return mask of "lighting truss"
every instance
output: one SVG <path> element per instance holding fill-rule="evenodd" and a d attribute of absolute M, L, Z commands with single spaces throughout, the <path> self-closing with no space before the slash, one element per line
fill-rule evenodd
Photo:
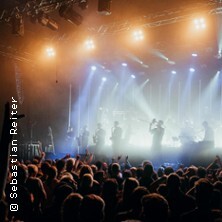
<path fill-rule="evenodd" d="M 5 57 L 8 58 L 18 61 L 25 62 L 25 63 L 34 64 L 34 58 L 33 60 L 25 57 L 24 55 L 19 55 L 21 54 L 16 55 L 10 52 L 7 52 L 0 50 L 0 55 Z"/>
<path fill-rule="evenodd" d="M 21 3 L 10 8 L 6 8 L 1 12 L 0 17 L 0 21 L 6 21 L 6 22 L 10 21 L 15 12 L 22 14 L 22 15 L 33 16 L 43 12 L 46 14 L 55 11 L 62 6 L 67 5 L 71 5 L 78 4 L 82 1 L 80 0 L 43 0 L 39 1 L 37 0 L 33 0 L 31 1 L 27 1 L 23 4 L 21 4 Z"/>
<path fill-rule="evenodd" d="M 8 58 L 12 59 L 16 61 L 19 61 L 27 63 L 34 65 L 35 63 L 35 57 L 31 54 L 27 52 L 22 51 L 22 52 L 17 49 L 14 48 L 10 46 L 10 47 L 0 44 L 0 55 L 5 57 Z"/>
<path fill-rule="evenodd" d="M 189 20 L 194 18 L 197 14 L 197 10 L 199 15 L 199 13 L 211 14 L 209 15 L 218 14 L 222 14 L 222 6 L 221 1 L 210 1 L 207 3 L 200 3 L 194 6 L 187 8 L 181 8 L 173 10 L 166 10 L 162 12 L 148 15 L 149 16 L 142 16 L 129 20 L 128 20 L 106 24 L 102 25 L 98 27 L 89 27 L 88 29 L 89 31 L 95 33 L 93 34 L 106 35 L 111 35 L 122 32 L 125 32 L 136 26 L 133 24 L 138 24 L 137 27 L 150 28 L 176 23 Z"/>

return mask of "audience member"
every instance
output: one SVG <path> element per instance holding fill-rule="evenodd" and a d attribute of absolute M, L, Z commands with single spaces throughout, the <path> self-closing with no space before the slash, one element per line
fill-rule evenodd
<path fill-rule="evenodd" d="M 142 200 L 142 209 L 143 222 L 166 222 L 168 221 L 169 213 L 169 206 L 167 201 L 164 197 L 159 194 L 155 193 L 151 193 L 153 194 L 148 194 L 143 197 Z"/>
<path fill-rule="evenodd" d="M 95 221 L 96 222 L 102 222 L 104 219 L 104 214 L 105 204 L 103 199 L 97 195 L 93 194 L 90 194 L 83 197 L 82 202 L 80 208 L 80 221 L 83 222 Z"/>
<path fill-rule="evenodd" d="M 61 208 L 62 222 L 69 222 L 71 221 L 80 222 L 80 213 L 79 215 L 81 203 L 83 198 L 80 194 L 76 193 L 72 193 L 68 195 L 64 201 Z"/>

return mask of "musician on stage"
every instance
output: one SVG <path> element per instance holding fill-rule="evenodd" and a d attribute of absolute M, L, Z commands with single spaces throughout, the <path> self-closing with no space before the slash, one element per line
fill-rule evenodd
<path fill-rule="evenodd" d="M 162 120 L 156 121 L 154 118 L 150 125 L 150 129 L 149 127 L 150 132 L 153 136 L 152 143 L 152 149 L 156 151 L 157 150 L 159 150 L 160 152 L 162 145 L 162 141 L 164 134 L 165 130 L 163 126 L 163 122 Z"/>
<path fill-rule="evenodd" d="M 121 151 L 122 141 L 122 133 L 123 135 L 122 129 L 119 125 L 119 122 L 117 121 L 115 121 L 111 131 L 111 138 L 110 138 L 112 141 L 112 145 L 113 153 L 115 157 L 119 156 L 121 154 L 120 149 Z"/>
<path fill-rule="evenodd" d="M 154 156 L 159 159 L 154 162 L 158 162 L 158 164 L 162 162 L 162 157 L 161 153 L 162 147 L 162 140 L 164 135 L 165 129 L 163 126 L 163 122 L 162 120 L 156 121 L 154 118 L 150 124 L 149 130 L 150 132 L 153 136 L 152 140 L 152 144 L 151 148 Z"/>
<path fill-rule="evenodd" d="M 93 141 L 95 144 L 95 153 L 96 155 L 100 155 L 105 145 L 105 143 L 106 131 L 102 128 L 102 124 L 100 122 L 99 124 L 98 122 L 96 131 L 93 137 Z"/>

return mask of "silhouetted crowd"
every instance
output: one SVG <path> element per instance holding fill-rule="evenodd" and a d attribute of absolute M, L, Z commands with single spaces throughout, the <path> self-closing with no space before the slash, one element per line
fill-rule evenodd
<path fill-rule="evenodd" d="M 131 167 L 127 158 L 120 164 L 121 159 L 114 161 L 109 165 L 105 162 L 98 161 L 92 162 L 92 158 L 79 157 L 72 158 L 68 155 L 61 159 L 54 160 L 50 159 L 44 159 L 44 152 L 41 157 L 36 157 L 31 161 L 26 161 L 25 163 L 17 162 L 9 165 L 4 196 L 1 201 L 1 221 L 47 221 L 64 222 L 79 221 L 83 222 L 96 221 L 114 222 L 127 221 L 167 221 L 171 222 L 198 221 L 222 221 L 222 201 L 221 197 L 222 187 L 222 175 L 220 159 L 217 156 L 214 161 L 208 168 L 192 166 L 187 167 L 179 166 L 177 170 L 171 167 L 161 167 L 155 172 L 151 161 L 144 161 L 140 166 Z M 17 181 L 16 199 L 11 197 L 13 187 L 12 181 L 15 177 Z M 10 211 L 8 206 L 15 201 L 18 205 L 18 211 Z M 17 166 L 17 175 L 13 177 L 12 172 L 16 164 Z"/>

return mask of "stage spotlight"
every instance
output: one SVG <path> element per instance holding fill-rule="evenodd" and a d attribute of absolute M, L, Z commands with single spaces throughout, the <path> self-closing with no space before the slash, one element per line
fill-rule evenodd
<path fill-rule="evenodd" d="M 107 81 L 107 79 L 108 78 L 104 77 L 102 79 L 103 82 Z"/>
<path fill-rule="evenodd" d="M 170 72 L 175 75 L 177 73 L 174 69 L 173 71 Z"/>
<path fill-rule="evenodd" d="M 48 57 L 54 57 L 56 55 L 55 51 L 52 47 L 48 47 L 47 49 L 46 47 L 46 53 Z"/>
<path fill-rule="evenodd" d="M 194 68 L 190 68 L 189 71 L 191 72 L 195 72 L 195 69 Z"/>
<path fill-rule="evenodd" d="M 12 34 L 14 34 L 20 36 L 24 36 L 24 23 L 23 16 L 21 14 L 17 13 L 12 17 L 11 21 L 12 23 Z"/>
<path fill-rule="evenodd" d="M 58 29 L 58 24 L 52 19 L 48 17 L 49 16 L 43 13 L 41 13 L 38 17 L 38 21 L 40 24 L 49 28 L 52 30 L 57 31 Z"/>
<path fill-rule="evenodd" d="M 122 63 L 123 68 L 124 67 L 127 67 L 127 63 Z"/>
<path fill-rule="evenodd" d="M 62 17 L 68 21 L 73 24 L 80 25 L 82 23 L 83 19 L 83 17 L 79 14 L 73 10 L 72 5 L 66 6 L 68 5 L 64 5 L 60 7 L 59 12 L 60 16 Z"/>
<path fill-rule="evenodd" d="M 175 61 L 167 60 L 167 63 L 171 65 L 175 65 L 177 63 Z"/>
<path fill-rule="evenodd" d="M 221 59 L 222 57 L 222 50 L 220 49 L 219 48 L 218 53 L 216 57 L 217 59 Z"/>
<path fill-rule="evenodd" d="M 143 30 L 137 30 L 133 32 L 133 36 L 134 40 L 139 41 L 143 40 L 144 39 L 144 35 L 142 31 Z"/>
<path fill-rule="evenodd" d="M 195 27 L 197 30 L 204 29 L 206 28 L 206 24 L 204 18 L 198 18 L 200 19 L 196 19 L 192 22 L 194 22 Z"/>
<path fill-rule="evenodd" d="M 131 78 L 135 79 L 136 78 L 135 75 L 131 74 Z"/>
<path fill-rule="evenodd" d="M 83 10 L 87 9 L 88 7 L 88 0 L 80 0 L 78 4 L 79 7 Z"/>
<path fill-rule="evenodd" d="M 198 56 L 197 53 L 192 53 L 192 57 L 197 57 Z"/>
<path fill-rule="evenodd" d="M 86 49 L 91 50 L 95 48 L 95 45 L 93 40 L 91 39 L 89 39 L 85 41 L 85 43 Z"/>
<path fill-rule="evenodd" d="M 110 15 L 111 13 L 111 2 L 113 1 L 109 0 L 99 0 L 98 3 L 98 13 L 102 15 Z"/>
<path fill-rule="evenodd" d="M 98 68 L 95 66 L 91 66 L 91 70 L 94 71 Z"/>

